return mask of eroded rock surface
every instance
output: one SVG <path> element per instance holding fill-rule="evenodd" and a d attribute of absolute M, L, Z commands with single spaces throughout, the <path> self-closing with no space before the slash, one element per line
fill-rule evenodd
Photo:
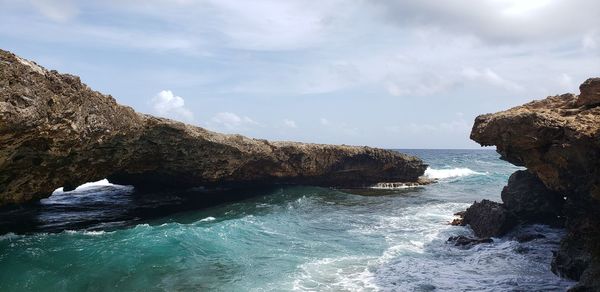
<path fill-rule="evenodd" d="M 462 224 L 470 225 L 476 236 L 480 238 L 498 237 L 505 234 L 509 231 L 517 224 L 517 220 L 509 213 L 503 204 L 487 200 L 483 200 L 480 202 L 476 202 L 464 212 Z"/>
<path fill-rule="evenodd" d="M 424 173 L 426 166 L 420 159 L 393 151 L 364 147 L 341 146 L 268 141 L 248 138 L 238 135 L 225 135 L 166 119 L 136 113 L 133 109 L 120 105 L 110 96 L 92 90 L 75 76 L 47 70 L 30 61 L 25 60 L 9 52 L 0 50 L 0 163 L 0 205 L 27 202 L 49 196 L 54 189 L 63 186 L 68 190 L 86 182 L 95 181 L 108 177 L 111 182 L 146 187 L 240 186 L 278 183 L 349 187 L 365 186 L 381 182 L 414 182 Z"/>
<path fill-rule="evenodd" d="M 553 225 L 560 224 L 564 202 L 563 196 L 558 192 L 549 190 L 536 176 L 525 170 L 520 170 L 511 175 L 507 184 L 502 191 L 501 196 L 504 207 L 520 221 L 524 223 L 541 223 Z"/>
<path fill-rule="evenodd" d="M 489 243 L 493 243 L 493 239 L 489 238 L 474 238 L 466 236 L 460 235 L 459 236 L 455 236 L 448 238 L 447 242 L 449 243 L 453 243 L 455 246 L 459 246 L 468 249 L 476 245 L 481 244 Z"/>
<path fill-rule="evenodd" d="M 546 98 L 494 114 L 488 114 L 477 117 L 471 133 L 471 138 L 484 146 L 495 145 L 502 158 L 516 165 L 524 166 L 548 188 L 566 198 L 562 212 L 566 218 L 567 236 L 563 241 L 553 263 L 553 270 L 560 275 L 581 280 L 577 287 L 578 291 L 592 291 L 599 286 L 600 277 L 594 277 L 589 275 L 597 275 L 600 252 L 600 78 L 593 78 L 584 82 L 580 87 L 580 95 L 566 94 Z M 556 203 L 552 202 L 541 203 L 542 197 L 538 196 L 533 200 L 538 200 L 539 206 L 538 210 L 553 210 Z M 555 200 L 553 195 L 548 196 L 548 200 Z M 531 208 L 528 203 L 522 210 Z"/>

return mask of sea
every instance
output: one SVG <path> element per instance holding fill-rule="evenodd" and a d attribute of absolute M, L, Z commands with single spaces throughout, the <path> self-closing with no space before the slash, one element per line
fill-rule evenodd
<path fill-rule="evenodd" d="M 500 201 L 500 193 L 510 174 L 519 168 L 501 160 L 495 150 L 478 150 L 397 150 L 421 157 L 429 166 L 425 175 L 438 181 L 423 187 L 368 190 L 349 190 L 304 186 L 278 186 L 267 188 L 232 190 L 211 190 L 197 189 L 182 191 L 138 192 L 133 187 L 113 185 L 104 180 L 80 186 L 73 191 L 56 190 L 51 197 L 32 205 L 0 209 L 0 291 L 564 291 L 575 283 L 555 276 L 550 270 L 550 261 L 564 231 L 541 225 L 523 226 L 502 238 L 494 238 L 492 243 L 481 244 L 466 248 L 447 242 L 448 237 L 460 235 L 473 236 L 468 227 L 450 225 L 456 212 L 464 210 L 474 201 L 485 199 Z M 545 237 L 522 243 L 515 239 L 520 233 L 542 233 Z"/>

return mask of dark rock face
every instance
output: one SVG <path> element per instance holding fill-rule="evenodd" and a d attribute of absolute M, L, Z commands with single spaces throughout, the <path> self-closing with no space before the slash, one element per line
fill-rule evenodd
<path fill-rule="evenodd" d="M 579 283 L 573 287 L 568 291 L 573 292 L 581 292 L 596 291 L 600 291 L 600 262 L 596 261 L 596 262 L 590 264 L 588 268 L 582 273 Z"/>
<path fill-rule="evenodd" d="M 373 148 L 280 142 L 252 139 L 237 135 L 225 135 L 166 119 L 136 113 L 133 109 L 117 104 L 112 97 L 92 90 L 80 81 L 78 77 L 47 70 L 30 61 L 25 60 L 9 52 L 0 50 L 0 146 L 0 205 L 28 202 L 49 196 L 54 189 L 62 186 L 68 190 L 86 182 L 107 178 L 112 182 L 140 187 L 174 187 L 255 185 L 275 183 L 349 187 L 365 186 L 381 182 L 415 182 L 424 172 L 427 166 L 418 158 L 391 151 Z"/>
<path fill-rule="evenodd" d="M 553 263 L 553 272 L 574 279 L 582 279 L 577 287 L 578 291 L 598 291 L 598 280 L 592 282 L 589 275 L 597 275 L 600 251 L 600 78 L 592 78 L 584 82 L 580 87 L 581 95 L 566 94 L 550 97 L 494 114 L 488 114 L 477 117 L 471 133 L 471 138 L 484 146 L 495 145 L 502 158 L 516 165 L 524 166 L 533 174 L 549 189 L 566 197 L 562 211 L 569 234 L 563 241 Z M 531 199 L 539 202 L 541 211 L 546 214 L 558 206 L 553 195 L 539 195 Z M 524 207 L 514 207 L 523 212 L 533 206 L 520 199 Z M 544 204 L 544 198 L 550 200 Z M 509 187 L 507 194 L 512 193 Z M 516 201 L 511 203 L 520 204 Z"/>
<path fill-rule="evenodd" d="M 463 224 L 468 224 L 473 230 L 476 236 L 480 238 L 497 237 L 504 235 L 517 224 L 516 220 L 506 209 L 502 204 L 487 200 L 483 200 L 480 202 L 476 202 L 465 211 L 463 219 Z"/>
<path fill-rule="evenodd" d="M 501 197 L 504 204 L 505 208 L 521 221 L 527 223 L 542 223 L 555 225 L 560 222 L 559 218 L 562 214 L 564 200 L 561 194 L 550 190 L 534 175 L 527 171 L 517 171 L 510 176 L 507 186 L 502 190 Z"/>
<path fill-rule="evenodd" d="M 490 238 L 473 238 L 460 235 L 462 236 L 456 236 L 450 237 L 447 241 L 447 242 L 454 243 L 455 246 L 460 246 L 466 248 L 470 248 L 474 246 L 474 245 L 486 243 L 493 243 L 493 240 Z"/>
<path fill-rule="evenodd" d="M 591 261 L 591 255 L 585 246 L 585 240 L 581 238 L 576 234 L 568 234 L 561 242 L 560 248 L 553 259 L 551 266 L 553 272 L 561 276 L 573 279 L 578 280 L 589 265 Z"/>

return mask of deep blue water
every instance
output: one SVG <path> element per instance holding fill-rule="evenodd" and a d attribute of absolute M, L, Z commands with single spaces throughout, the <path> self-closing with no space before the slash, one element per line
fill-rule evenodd
<path fill-rule="evenodd" d="M 487 199 L 500 200 L 500 192 L 510 174 L 518 168 L 500 160 L 493 150 L 403 150 L 421 157 L 430 165 L 428 176 L 440 178 L 438 183 L 419 188 L 392 190 L 369 196 L 352 194 L 347 191 L 313 187 L 286 187 L 207 194 L 203 192 L 139 194 L 129 187 L 95 184 L 67 193 L 59 191 L 39 204 L 0 213 L 0 259 L 0 291 L 285 291 L 290 290 L 313 291 L 562 291 L 574 283 L 559 279 L 549 270 L 552 253 L 557 247 L 562 231 L 543 226 L 531 226 L 514 232 L 534 230 L 547 236 L 527 243 L 519 243 L 510 236 L 468 249 L 461 249 L 445 242 L 449 236 L 471 234 L 469 228 L 449 225 L 455 212 L 463 210 L 475 200 Z M 204 198 L 224 196 L 245 197 L 242 201 L 224 203 Z M 217 205 L 206 208 L 198 207 L 208 203 Z"/>

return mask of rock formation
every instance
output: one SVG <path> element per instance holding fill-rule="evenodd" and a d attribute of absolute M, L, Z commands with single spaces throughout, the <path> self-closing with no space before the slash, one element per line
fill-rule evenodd
<path fill-rule="evenodd" d="M 476 202 L 465 211 L 463 215 L 462 225 L 470 225 L 476 236 L 481 238 L 498 237 L 503 235 L 512 229 L 517 223 L 516 219 L 511 213 L 507 211 L 504 205 L 499 203 L 487 200 L 483 200 L 480 202 Z"/>
<path fill-rule="evenodd" d="M 484 146 L 496 145 L 498 151 L 503 159 L 519 166 L 524 166 L 551 191 L 540 190 L 542 185 L 532 182 L 517 185 L 518 177 L 512 178 L 502 197 L 505 202 L 505 207 L 531 219 L 547 218 L 556 214 L 558 210 L 566 219 L 565 227 L 569 230 L 553 260 L 552 268 L 557 274 L 580 281 L 573 291 L 600 291 L 600 115 L 600 77 L 586 80 L 580 87 L 580 95 L 565 94 L 536 101 L 501 112 L 477 117 L 470 137 Z M 526 200 L 528 194 L 532 196 L 532 203 Z"/>
<path fill-rule="evenodd" d="M 447 242 L 452 243 L 456 246 L 462 247 L 466 249 L 468 249 L 476 245 L 481 244 L 489 243 L 493 243 L 493 240 L 490 238 L 473 238 L 465 236 L 459 235 L 460 236 L 455 236 L 448 238 Z"/>
<path fill-rule="evenodd" d="M 453 221 L 452 225 L 469 225 L 477 236 L 481 238 L 494 237 L 499 237 L 504 235 L 519 224 L 532 224 L 537 223 L 557 226 L 563 223 L 562 211 L 563 213 L 564 198 L 560 193 L 550 190 L 534 175 L 527 171 L 521 170 L 512 174 L 502 192 L 501 196 L 503 203 L 499 203 L 486 200 L 480 202 L 476 202 L 465 211 L 457 213 L 460 218 Z"/>
<path fill-rule="evenodd" d="M 420 159 L 392 151 L 363 147 L 339 146 L 285 142 L 273 142 L 248 138 L 238 135 L 225 135 L 166 119 L 136 113 L 133 109 L 120 105 L 110 96 L 92 90 L 76 76 L 49 71 L 32 62 L 5 51 L 0 51 L 0 205 L 28 202 L 49 196 L 55 189 L 62 186 L 68 190 L 86 182 L 108 178 L 111 182 L 149 188 L 163 187 L 232 186 L 271 184 L 302 184 L 349 187 L 365 186 L 381 182 L 415 182 L 427 167 Z"/>
<path fill-rule="evenodd" d="M 501 196 L 504 207 L 511 213 L 513 217 L 524 223 L 540 223 L 552 225 L 560 225 L 562 222 L 562 211 L 564 203 L 564 198 L 560 193 L 550 190 L 534 175 L 528 171 L 524 170 L 520 170 L 512 174 L 509 179 L 507 184 L 502 191 Z"/>

